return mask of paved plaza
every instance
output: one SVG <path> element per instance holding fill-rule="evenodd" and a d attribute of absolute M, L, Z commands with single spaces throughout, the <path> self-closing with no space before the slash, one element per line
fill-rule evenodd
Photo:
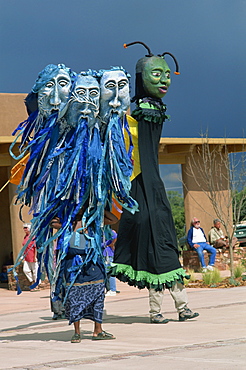
<path fill-rule="evenodd" d="M 164 295 L 163 310 L 166 318 L 170 319 L 169 324 L 150 324 L 148 314 L 148 290 L 140 291 L 123 283 L 117 282 L 117 288 L 121 293 L 105 299 L 104 330 L 114 334 L 117 339 L 108 341 L 91 341 L 93 323 L 88 320 L 81 321 L 82 337 L 81 343 L 75 344 L 69 343 L 73 333 L 73 327 L 68 325 L 66 320 L 54 321 L 50 312 L 49 289 L 33 292 L 25 291 L 18 297 L 14 291 L 0 288 L 0 369 L 18 369 L 39 370 L 56 369 L 60 370 L 97 369 L 125 370 L 150 369 L 180 370 L 193 369 L 219 369 L 223 370 L 246 369 L 246 287 L 239 287 L 224 289 L 205 289 L 188 288 L 189 306 L 192 310 L 201 313 L 198 318 L 185 322 L 178 322 L 173 300 L 167 290 Z"/>

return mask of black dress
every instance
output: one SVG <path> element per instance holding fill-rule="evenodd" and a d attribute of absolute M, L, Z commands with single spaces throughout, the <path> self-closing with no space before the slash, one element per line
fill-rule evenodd
<path fill-rule="evenodd" d="M 119 280 L 124 281 L 139 288 L 154 288 L 162 291 L 164 283 L 168 288 L 173 281 L 182 281 L 186 273 L 180 265 L 177 244 L 176 233 L 169 202 L 167 198 L 164 186 L 159 174 L 158 153 L 159 142 L 165 117 L 165 106 L 159 103 L 157 106 L 149 103 L 143 103 L 131 115 L 138 120 L 138 142 L 141 173 L 132 181 L 131 196 L 139 203 L 139 212 L 132 214 L 124 209 L 120 222 L 118 236 L 115 249 L 113 273 Z"/>

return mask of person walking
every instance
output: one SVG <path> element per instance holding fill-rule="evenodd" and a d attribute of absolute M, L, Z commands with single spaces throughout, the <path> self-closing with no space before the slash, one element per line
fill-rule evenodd
<path fill-rule="evenodd" d="M 23 271 L 27 278 L 30 283 L 30 286 L 36 282 L 37 276 L 38 265 L 36 255 L 36 244 L 33 238 L 28 244 L 24 252 L 24 254 Z M 30 237 L 31 228 L 31 224 L 27 223 L 23 224 L 23 228 L 25 235 L 21 246 L 25 246 L 28 241 Z M 29 290 L 34 291 L 39 290 L 36 288 L 34 288 Z"/>

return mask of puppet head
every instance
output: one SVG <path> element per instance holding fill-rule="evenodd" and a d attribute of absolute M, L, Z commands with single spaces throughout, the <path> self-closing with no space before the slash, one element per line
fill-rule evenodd
<path fill-rule="evenodd" d="M 99 103 L 100 91 L 99 84 L 96 78 L 94 76 L 95 74 L 92 70 L 87 72 L 81 72 L 78 76 L 71 95 L 68 108 L 66 115 L 66 119 L 70 125 L 75 127 L 81 119 L 86 119 L 89 127 L 93 127 L 99 112 Z"/>
<path fill-rule="evenodd" d="M 100 116 L 104 122 L 108 122 L 113 113 L 117 114 L 121 117 L 125 114 L 130 105 L 130 90 L 129 81 L 130 75 L 121 67 L 114 67 L 110 70 L 102 70 L 99 72 L 101 76 L 100 81 L 100 90 L 101 94 L 100 101 Z"/>
<path fill-rule="evenodd" d="M 165 95 L 171 83 L 170 74 L 170 69 L 163 57 L 155 56 L 150 57 L 145 57 L 140 59 L 137 63 L 136 69 L 136 73 L 140 73 L 142 82 L 141 84 L 141 88 L 144 94 L 149 97 L 162 99 Z"/>
<path fill-rule="evenodd" d="M 38 108 L 40 113 L 46 118 L 52 113 L 58 112 L 58 118 L 61 118 L 65 113 L 67 108 L 67 104 L 70 92 L 75 75 L 75 73 L 73 72 L 63 64 L 54 65 L 50 64 L 45 67 L 39 74 L 34 86 L 33 85 L 32 92 L 37 93 L 38 97 Z"/>
<path fill-rule="evenodd" d="M 150 97 L 154 99 L 162 99 L 165 95 L 171 83 L 170 74 L 170 69 L 164 58 L 166 54 L 170 55 L 173 58 L 176 65 L 176 70 L 175 74 L 179 74 L 177 61 L 174 56 L 170 53 L 166 52 L 162 54 L 157 56 L 153 55 L 148 47 L 144 43 L 140 42 L 135 42 L 128 44 L 124 44 L 125 49 L 126 48 L 131 45 L 138 43 L 142 44 L 148 51 L 147 55 L 139 60 L 138 61 L 136 67 L 136 91 L 135 96 L 132 100 L 140 99 L 144 97 Z"/>

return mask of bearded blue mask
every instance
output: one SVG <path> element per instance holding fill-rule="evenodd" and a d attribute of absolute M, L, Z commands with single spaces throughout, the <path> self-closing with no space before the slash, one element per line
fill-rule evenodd
<path fill-rule="evenodd" d="M 125 72 L 126 71 L 121 68 L 116 67 L 111 70 L 107 71 L 101 71 L 100 88 L 101 97 L 100 98 L 100 116 L 104 122 L 108 122 L 113 113 L 115 113 L 121 117 L 125 114 L 130 105 L 130 94 L 129 79 L 130 75 Z"/>
<path fill-rule="evenodd" d="M 38 94 L 38 108 L 40 113 L 46 118 L 52 113 L 58 112 L 58 118 L 63 117 L 65 113 L 67 108 L 67 104 L 72 84 L 75 77 L 75 73 L 73 72 L 63 64 L 56 65 L 50 64 L 40 73 L 31 91 Z"/>
<path fill-rule="evenodd" d="M 66 119 L 69 124 L 74 127 L 82 120 L 80 119 L 86 119 L 89 127 L 93 127 L 99 112 L 99 103 L 100 91 L 99 84 L 96 78 L 90 75 L 85 72 L 83 72 L 78 75 L 69 103 L 69 106 L 66 115 Z"/>

